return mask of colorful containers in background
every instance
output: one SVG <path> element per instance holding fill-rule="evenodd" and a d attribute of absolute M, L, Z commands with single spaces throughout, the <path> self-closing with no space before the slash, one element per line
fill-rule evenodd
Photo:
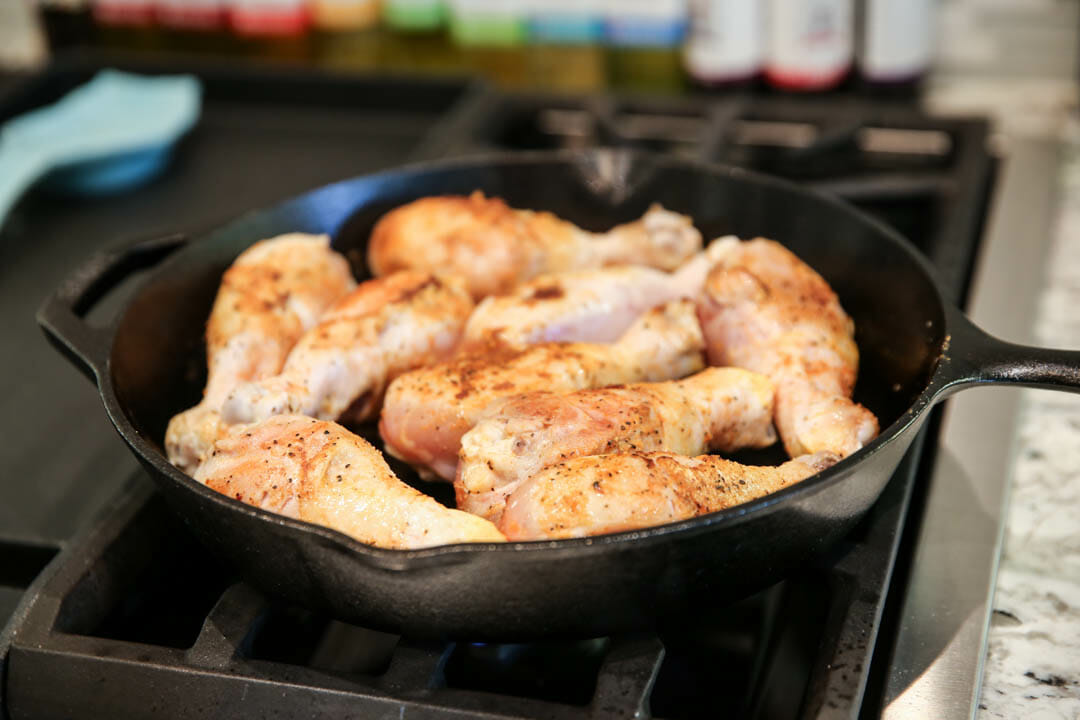
<path fill-rule="evenodd" d="M 857 75 L 866 86 L 891 88 L 915 86 L 931 65 L 935 0 L 63 0 L 64 6 L 82 6 L 99 30 L 96 37 L 142 48 L 176 48 L 175 37 L 184 38 L 183 49 L 233 52 L 305 60 L 334 67 L 434 73 L 481 73 L 505 85 L 579 91 L 613 90 L 680 91 L 689 83 L 714 88 L 771 86 L 785 91 L 814 92 L 834 89 Z M 59 0 L 37 0 L 44 7 Z"/>
<path fill-rule="evenodd" d="M 691 0 L 691 27 L 683 56 L 688 75 L 701 85 L 722 86 L 746 84 L 761 74 L 772 87 L 788 91 L 807 92 L 830 90 L 840 85 L 857 70 L 862 80 L 871 85 L 912 86 L 927 72 L 932 59 L 934 1 L 928 0 L 732 0 Z"/>

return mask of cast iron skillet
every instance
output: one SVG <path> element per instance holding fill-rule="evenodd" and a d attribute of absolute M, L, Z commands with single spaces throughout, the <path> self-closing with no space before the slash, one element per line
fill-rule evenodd
<path fill-rule="evenodd" d="M 622 151 L 600 150 L 580 153 L 503 155 L 415 166 L 337 183 L 248 215 L 191 242 L 175 237 L 146 242 L 92 258 L 43 305 L 38 318 L 50 339 L 98 385 L 108 416 L 172 505 L 204 543 L 232 563 L 255 587 L 287 601 L 361 625 L 416 635 L 503 640 L 556 636 L 596 636 L 649 627 L 705 601 L 714 606 L 764 587 L 823 551 L 849 531 L 876 499 L 934 403 L 962 387 L 989 382 L 1080 389 L 1080 354 L 1016 346 L 989 337 L 943 300 L 926 262 L 904 238 L 840 201 L 743 170 Z M 374 221 L 390 208 L 426 195 L 480 190 L 505 198 L 512 206 L 550 210 L 585 227 L 600 229 L 639 217 L 653 201 L 692 217 L 707 239 L 731 232 L 743 237 L 768 236 L 787 245 L 828 280 L 855 321 L 862 360 L 856 398 L 878 414 L 883 431 L 870 445 L 832 468 L 782 492 L 730 510 L 659 527 L 580 540 L 438 547 L 410 552 L 368 547 L 334 531 L 261 511 L 205 488 L 166 462 L 161 443 L 168 418 L 198 401 L 205 376 L 202 334 L 221 273 L 242 250 L 259 239 L 290 231 L 329 232 L 363 278 L 366 240 Z M 107 329 L 90 326 L 81 317 L 119 279 L 168 255 Z"/>

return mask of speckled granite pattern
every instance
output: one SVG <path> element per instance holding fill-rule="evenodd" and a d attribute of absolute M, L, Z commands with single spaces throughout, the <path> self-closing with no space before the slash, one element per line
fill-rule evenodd
<path fill-rule="evenodd" d="M 1033 720 L 1080 719 L 1080 396 L 1029 390 L 1019 436 L 1004 548 L 998 577 L 978 718 L 1021 718 Z M 1063 199 L 1036 331 L 1039 344 L 1064 348 L 1080 349 L 1080 143 L 1074 131 L 1063 173 Z"/>

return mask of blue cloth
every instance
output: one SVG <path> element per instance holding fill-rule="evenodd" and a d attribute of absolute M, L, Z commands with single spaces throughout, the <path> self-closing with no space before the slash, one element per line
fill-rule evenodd
<path fill-rule="evenodd" d="M 51 170 L 50 182 L 71 191 L 90 193 L 121 190 L 145 181 L 164 168 L 173 144 L 196 123 L 201 109 L 201 84 L 192 76 L 147 77 L 106 69 L 55 103 L 10 120 L 0 131 L 0 222 L 24 190 Z"/>

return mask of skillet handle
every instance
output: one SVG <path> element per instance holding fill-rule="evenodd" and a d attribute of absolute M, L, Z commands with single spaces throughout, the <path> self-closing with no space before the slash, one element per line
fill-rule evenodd
<path fill-rule="evenodd" d="M 37 321 L 52 344 L 92 381 L 99 382 L 106 370 L 111 349 L 109 342 L 112 332 L 110 328 L 92 326 L 83 319 L 97 301 L 135 271 L 153 266 L 187 242 L 187 237 L 181 233 L 136 242 L 126 246 L 97 252 L 66 279 L 38 310 Z"/>
<path fill-rule="evenodd" d="M 998 339 L 979 328 L 960 312 L 956 310 L 950 320 L 951 336 L 948 349 L 943 358 L 938 396 L 943 397 L 972 385 L 997 383 L 1036 388 L 1068 391 L 1080 393 L 1080 351 L 1053 349 L 1016 344 Z"/>

